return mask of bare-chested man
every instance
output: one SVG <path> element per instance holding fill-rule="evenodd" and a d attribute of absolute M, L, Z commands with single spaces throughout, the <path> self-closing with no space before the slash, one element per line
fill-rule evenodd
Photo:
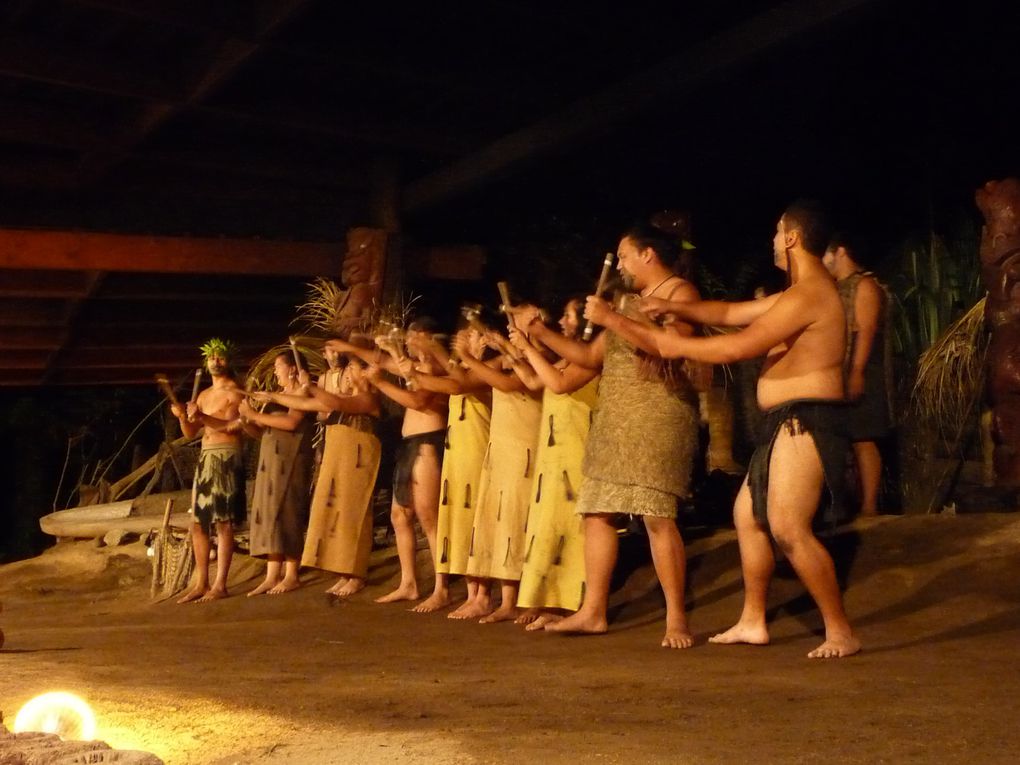
<path fill-rule="evenodd" d="M 194 481 L 191 512 L 194 518 L 191 535 L 196 565 L 194 586 L 176 602 L 183 604 L 196 601 L 206 602 L 227 596 L 227 578 L 234 548 L 234 526 L 244 522 L 246 515 L 245 479 L 240 435 L 236 427 L 243 392 L 229 372 L 232 351 L 231 344 L 214 337 L 201 347 L 207 370 L 212 378 L 212 385 L 200 393 L 194 402 L 188 402 L 185 408 L 175 404 L 170 408 L 180 423 L 182 433 L 190 438 L 202 433 L 202 447 Z M 210 534 L 214 524 L 217 538 L 217 554 L 216 577 L 210 587 L 209 578 Z"/>
<path fill-rule="evenodd" d="M 824 482 L 837 496 L 848 445 L 841 426 L 845 412 L 842 369 L 845 339 L 843 308 L 835 284 L 820 260 L 828 239 L 824 216 L 814 203 L 799 202 L 788 208 L 778 222 L 773 244 L 776 266 L 787 272 L 790 286 L 781 293 L 752 302 L 732 303 L 709 301 L 681 304 L 645 299 L 642 308 L 649 313 L 667 313 L 705 325 L 746 327 L 737 333 L 701 338 L 685 337 L 651 326 L 622 321 L 602 299 L 588 298 L 587 317 L 623 335 L 642 348 L 665 357 L 724 363 L 766 355 L 757 390 L 758 404 L 764 411 L 766 441 L 757 448 L 734 508 L 745 586 L 744 607 L 737 625 L 709 640 L 716 643 L 767 644 L 766 605 L 767 589 L 775 564 L 769 534 L 774 538 L 819 606 L 825 627 L 825 641 L 807 655 L 815 659 L 850 656 L 861 649 L 846 617 L 831 557 L 811 531 Z"/>
<path fill-rule="evenodd" d="M 370 364 L 364 378 L 381 393 L 406 408 L 401 430 L 402 440 L 394 469 L 391 519 L 394 529 L 401 572 L 400 581 L 393 591 L 376 599 L 380 603 L 418 600 L 419 594 L 416 567 L 416 538 L 414 522 L 417 517 L 426 536 L 434 561 L 435 557 L 441 462 L 447 418 L 447 397 L 427 390 L 412 390 L 383 377 L 382 369 L 402 375 L 398 362 L 399 356 L 386 358 L 379 355 L 376 349 L 368 350 L 340 344 L 334 340 L 329 345 L 358 356 Z M 424 373 L 438 372 L 427 349 L 430 342 L 432 326 L 431 321 L 420 319 L 409 324 L 405 339 L 408 352 L 415 356 L 410 365 Z M 438 589 L 414 610 L 431 611 L 445 607 L 449 601 L 449 589 Z"/>

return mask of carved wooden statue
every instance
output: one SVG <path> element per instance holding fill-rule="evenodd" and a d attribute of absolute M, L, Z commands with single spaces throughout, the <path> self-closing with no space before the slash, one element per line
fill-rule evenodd
<path fill-rule="evenodd" d="M 1020 487 L 1020 179 L 1008 178 L 1001 181 L 990 181 L 976 191 L 976 202 L 985 219 L 980 248 L 983 283 L 988 291 L 985 315 L 991 334 L 987 365 L 987 390 L 992 410 L 992 436 L 994 443 L 994 464 L 997 484 L 1004 486 Z"/>
<path fill-rule="evenodd" d="M 380 299 L 385 265 L 387 238 L 386 232 L 380 229 L 366 228 L 351 228 L 347 234 L 347 250 L 342 264 L 341 279 L 349 294 L 340 312 L 340 326 L 348 329 L 359 327 L 372 312 L 373 303 Z"/>

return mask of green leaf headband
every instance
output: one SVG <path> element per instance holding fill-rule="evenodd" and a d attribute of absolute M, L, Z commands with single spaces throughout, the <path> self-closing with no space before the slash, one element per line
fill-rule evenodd
<path fill-rule="evenodd" d="M 238 349 L 231 341 L 213 337 L 199 347 L 204 359 L 207 359 L 212 356 L 219 356 L 229 360 L 235 357 Z"/>

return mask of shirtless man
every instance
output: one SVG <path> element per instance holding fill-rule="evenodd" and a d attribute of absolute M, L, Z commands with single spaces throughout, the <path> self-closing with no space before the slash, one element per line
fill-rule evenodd
<path fill-rule="evenodd" d="M 391 520 L 395 533 L 401 572 L 400 581 L 393 591 L 376 599 L 380 603 L 417 600 L 419 596 L 416 568 L 416 538 L 414 522 L 417 517 L 427 538 L 430 551 L 435 559 L 441 464 L 447 417 L 447 397 L 427 390 L 412 390 L 384 378 L 381 371 L 385 370 L 402 375 L 397 354 L 389 358 L 384 357 L 375 349 L 367 350 L 332 339 L 326 345 L 358 356 L 370 364 L 365 373 L 365 379 L 379 392 L 405 408 L 402 430 L 402 441 L 394 470 Z M 437 371 L 427 350 L 431 336 L 431 324 L 426 319 L 410 323 L 405 339 L 408 350 L 415 358 L 400 361 L 406 367 L 403 371 L 409 374 L 412 368 L 431 375 Z M 414 610 L 429 612 L 445 607 L 449 602 L 449 589 L 439 588 Z"/>
<path fill-rule="evenodd" d="M 196 569 L 194 586 L 178 600 L 179 604 L 197 601 L 206 602 L 226 597 L 228 593 L 226 584 L 234 546 L 234 527 L 246 519 L 245 479 L 240 436 L 236 423 L 244 393 L 231 376 L 229 366 L 232 349 L 229 343 L 214 337 L 200 348 L 213 383 L 184 408 L 177 404 L 170 406 L 185 436 L 192 438 L 202 431 L 202 448 L 194 480 L 192 509 L 193 523 L 191 533 Z M 217 544 L 216 578 L 210 587 L 209 578 L 210 534 L 213 524 L 216 528 Z"/>
<path fill-rule="evenodd" d="M 764 411 L 769 441 L 758 446 L 733 508 L 745 586 L 744 608 L 737 625 L 709 639 L 713 643 L 765 645 L 770 641 L 766 623 L 767 588 L 775 565 L 769 534 L 776 541 L 818 605 L 825 625 L 825 641 L 807 655 L 813 659 L 851 656 L 861 648 L 846 618 L 831 557 L 813 534 L 811 521 L 817 509 L 823 484 L 827 482 L 835 497 L 841 477 L 847 441 L 839 431 L 845 412 L 842 369 L 845 339 L 844 315 L 836 286 L 820 259 L 828 241 L 823 215 L 813 203 L 799 202 L 788 208 L 779 220 L 773 242 L 776 267 L 787 272 L 790 286 L 784 291 L 760 300 L 742 303 L 707 301 L 681 304 L 645 299 L 642 306 L 646 313 L 666 313 L 705 325 L 745 327 L 737 333 L 701 338 L 685 337 L 651 326 L 623 320 L 602 300 L 589 296 L 586 317 L 621 334 L 649 352 L 668 358 L 682 357 L 712 363 L 727 363 L 766 355 L 757 390 L 758 404 Z"/>

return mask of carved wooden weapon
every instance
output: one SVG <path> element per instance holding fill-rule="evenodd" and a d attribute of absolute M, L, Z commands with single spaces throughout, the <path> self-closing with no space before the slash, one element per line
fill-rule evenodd
<path fill-rule="evenodd" d="M 180 403 L 170 383 L 168 377 L 164 374 L 160 373 L 155 375 L 155 381 L 170 402 L 172 404 L 180 406 Z"/>
<path fill-rule="evenodd" d="M 611 252 L 607 252 L 604 259 L 600 276 L 594 293 L 596 297 L 601 297 L 605 290 L 610 276 L 614 254 Z M 590 320 L 588 320 L 583 331 L 582 338 L 585 342 L 590 341 L 594 330 L 594 323 Z"/>

